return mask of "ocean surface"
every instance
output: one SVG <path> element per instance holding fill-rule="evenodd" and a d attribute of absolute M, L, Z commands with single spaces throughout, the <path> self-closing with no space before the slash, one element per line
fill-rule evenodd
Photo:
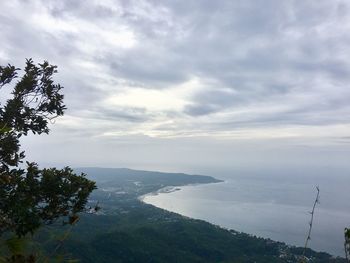
<path fill-rule="evenodd" d="M 225 180 L 221 183 L 177 187 L 175 191 L 167 193 L 162 191 L 144 196 L 143 201 L 161 208 L 181 214 L 192 218 L 201 219 L 224 227 L 275 240 L 298 246 L 304 246 L 311 216 L 310 212 L 317 193 L 315 188 L 318 184 L 320 191 L 320 203 L 316 206 L 312 231 L 309 247 L 318 251 L 324 251 L 334 255 L 344 256 L 344 240 L 343 235 L 345 227 L 350 226 L 350 181 L 347 176 L 312 176 L 308 177 L 300 176 L 277 176 L 273 174 L 265 173 L 254 176 L 240 176 L 230 175 L 213 177 Z"/>

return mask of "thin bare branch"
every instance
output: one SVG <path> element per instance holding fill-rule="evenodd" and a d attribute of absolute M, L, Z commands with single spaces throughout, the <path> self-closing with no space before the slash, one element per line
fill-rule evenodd
<path fill-rule="evenodd" d="M 309 223 L 309 228 L 305 243 L 303 252 L 302 256 L 304 257 L 304 256 L 306 252 L 306 248 L 307 250 L 309 240 L 311 240 L 311 233 L 313 225 L 314 215 L 316 204 L 319 204 L 319 196 L 320 190 L 318 186 L 316 186 L 317 194 L 314 202 L 313 207 L 311 212 L 309 212 L 311 215 L 311 219 Z"/>

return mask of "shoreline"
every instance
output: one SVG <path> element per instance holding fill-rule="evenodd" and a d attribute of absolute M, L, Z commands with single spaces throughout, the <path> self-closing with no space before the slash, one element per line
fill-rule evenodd
<path fill-rule="evenodd" d="M 144 198 L 148 196 L 155 196 L 161 193 L 169 193 L 181 190 L 182 189 L 173 189 L 180 186 L 165 186 L 155 191 L 150 192 L 139 196 L 138 195 L 137 200 L 138 200 L 144 203 Z"/>
<path fill-rule="evenodd" d="M 162 193 L 170 193 L 182 190 L 182 187 L 193 186 L 195 186 L 209 184 L 223 183 L 226 181 L 213 178 L 217 181 L 213 182 L 205 183 L 192 183 L 184 185 L 178 186 L 166 186 L 162 187 L 157 190 L 141 195 L 137 197 L 137 201 L 138 200 L 144 203 L 148 204 L 149 203 L 144 202 L 144 198 L 148 196 L 156 196 Z M 166 211 L 173 212 L 169 210 L 168 210 Z"/>
<path fill-rule="evenodd" d="M 165 210 L 169 212 L 178 214 L 185 217 L 196 220 L 201 220 L 213 225 L 218 226 L 218 227 L 232 231 L 236 231 L 242 233 L 252 236 L 254 236 L 265 239 L 270 240 L 274 242 L 283 243 L 290 247 L 299 247 L 302 245 L 295 244 L 292 242 L 290 243 L 283 240 L 270 237 L 254 233 L 250 233 L 246 231 L 241 231 L 234 228 L 223 225 L 221 225 L 209 220 L 191 216 L 184 214 L 173 209 L 165 208 L 156 205 L 151 202 L 145 202 L 145 198 L 149 196 L 156 196 L 162 193 L 170 193 L 178 191 L 183 190 L 183 187 L 191 186 L 195 186 L 216 183 L 224 183 L 228 181 L 225 181 L 222 180 L 218 182 L 206 183 L 198 183 L 188 184 L 180 186 L 166 186 L 159 189 L 155 191 L 139 196 L 137 199 L 143 203 L 149 205 L 153 206 L 157 208 Z M 321 252 L 329 254 L 335 257 L 340 257 L 344 256 L 340 253 L 336 253 L 326 250 L 308 247 L 310 249 L 316 252 Z"/>

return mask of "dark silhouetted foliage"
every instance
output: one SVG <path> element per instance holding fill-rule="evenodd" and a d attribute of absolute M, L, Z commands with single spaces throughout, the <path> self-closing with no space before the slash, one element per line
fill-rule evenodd
<path fill-rule="evenodd" d="M 344 244 L 345 254 L 347 262 L 350 262 L 349 260 L 350 260 L 349 256 L 350 254 L 350 228 L 345 228 L 345 230 L 344 234 L 345 240 Z"/>
<path fill-rule="evenodd" d="M 78 218 L 76 214 L 84 210 L 89 194 L 96 188 L 94 182 L 87 179 L 84 174 L 77 175 L 68 167 L 61 169 L 52 168 L 46 169 L 40 169 L 36 163 L 26 162 L 26 168 L 19 167 L 26 155 L 20 148 L 20 138 L 31 132 L 35 134 L 49 133 L 48 125 L 49 121 L 63 114 L 66 108 L 63 102 L 62 88 L 59 84 L 55 84 L 52 78 L 57 71 L 57 67 L 46 62 L 36 65 L 28 58 L 22 77 L 18 77 L 19 69 L 11 65 L 0 67 L 0 87 L 2 95 L 0 107 L 0 236 L 9 234 L 13 234 L 18 237 L 22 237 L 29 233 L 34 233 L 41 225 L 51 224 L 61 217 L 63 222 L 74 224 Z M 19 81 L 13 83 L 14 78 Z"/>

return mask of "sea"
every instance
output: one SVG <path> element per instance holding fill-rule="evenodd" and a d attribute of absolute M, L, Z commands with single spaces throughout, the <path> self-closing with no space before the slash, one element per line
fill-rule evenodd
<path fill-rule="evenodd" d="M 235 171 L 210 175 L 224 181 L 219 183 L 192 185 L 176 187 L 176 191 L 161 191 L 144 196 L 143 201 L 149 204 L 196 219 L 201 219 L 228 229 L 232 229 L 253 235 L 287 243 L 288 245 L 304 246 L 310 225 L 312 208 L 317 194 L 316 186 L 320 189 L 319 201 L 315 208 L 310 240 L 307 246 L 317 251 L 324 251 L 336 256 L 344 256 L 344 227 L 350 227 L 350 177 L 343 171 L 338 171 L 323 169 L 314 170 L 308 174 L 302 171 Z"/>

